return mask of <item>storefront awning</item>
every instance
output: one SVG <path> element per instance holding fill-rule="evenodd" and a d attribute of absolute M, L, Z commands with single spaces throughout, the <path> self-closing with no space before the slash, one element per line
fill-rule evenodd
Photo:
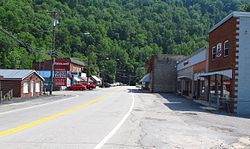
<path fill-rule="evenodd" d="M 213 75 L 221 75 L 226 76 L 230 78 L 232 78 L 232 69 L 230 69 L 228 70 L 219 71 L 213 72 L 203 73 L 198 75 L 198 77 L 205 77 Z"/>
<path fill-rule="evenodd" d="M 78 82 L 82 80 L 78 77 L 74 77 L 74 80 Z"/>
<path fill-rule="evenodd" d="M 92 76 L 93 79 L 97 82 L 101 82 L 101 79 L 95 76 Z"/>
<path fill-rule="evenodd" d="M 193 79 L 188 76 L 178 76 L 178 79 Z"/>
<path fill-rule="evenodd" d="M 149 73 L 145 75 L 139 82 L 150 82 L 151 76 L 151 74 Z"/>

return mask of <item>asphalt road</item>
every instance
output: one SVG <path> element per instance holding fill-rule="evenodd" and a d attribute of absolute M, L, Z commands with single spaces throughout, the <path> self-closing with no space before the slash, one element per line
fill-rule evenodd
<path fill-rule="evenodd" d="M 223 113 L 214 113 L 209 111 L 203 110 L 201 106 L 189 100 L 173 94 L 154 94 L 141 92 L 134 87 L 114 87 L 106 89 L 98 89 L 93 91 L 75 92 L 70 91 L 57 93 L 58 95 L 69 94 L 73 97 L 42 102 L 38 100 L 10 105 L 0 106 L 0 149 L 90 149 L 94 148 L 111 149 L 180 149 L 204 149 L 211 148 L 215 149 L 226 148 L 246 148 L 250 148 L 250 118 L 237 117 Z"/>
<path fill-rule="evenodd" d="M 129 115 L 129 111 L 133 103 L 133 98 L 132 94 L 127 87 L 115 87 L 117 88 L 102 89 L 98 89 L 94 91 L 74 92 L 67 92 L 67 94 L 73 94 L 77 95 L 68 99 L 58 100 L 55 102 L 47 103 L 39 105 L 34 105 L 21 108 L 0 113 L 0 149 L 34 149 L 38 148 L 47 149 L 47 148 L 70 149 L 78 148 L 80 149 L 100 147 L 106 142 L 102 140 L 111 137 L 110 133 L 114 128 L 118 129 L 118 125 L 125 117 Z"/>

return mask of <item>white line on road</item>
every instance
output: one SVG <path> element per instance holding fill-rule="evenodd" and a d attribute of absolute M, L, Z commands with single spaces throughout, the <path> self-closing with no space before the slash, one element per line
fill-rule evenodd
<path fill-rule="evenodd" d="M 126 120 L 131 113 L 133 109 L 135 101 L 135 99 L 133 94 L 132 92 L 132 96 L 133 100 L 130 108 L 128 112 L 127 113 L 117 125 L 116 127 L 112 129 L 112 130 L 100 143 L 96 145 L 94 149 L 99 149 L 111 138 L 122 125 Z"/>
<path fill-rule="evenodd" d="M 17 109 L 9 111 L 3 112 L 0 113 L 0 115 L 9 114 L 10 113 L 17 112 L 29 109 L 40 107 L 53 104 L 61 102 L 68 100 L 70 100 L 74 98 L 78 97 L 80 96 L 75 94 L 76 96 L 60 100 L 50 102 L 42 104 L 36 105 L 29 107 Z"/>

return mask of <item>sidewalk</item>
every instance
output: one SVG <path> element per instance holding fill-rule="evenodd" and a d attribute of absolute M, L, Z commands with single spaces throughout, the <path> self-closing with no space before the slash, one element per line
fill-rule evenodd
<path fill-rule="evenodd" d="M 74 95 L 68 95 L 57 92 L 53 92 L 55 93 L 52 95 L 48 95 L 36 97 L 22 98 L 14 98 L 10 100 L 6 100 L 1 103 L 0 106 L 0 113 L 9 111 L 17 109 L 25 108 L 43 104 L 59 100 L 62 100 L 67 98 L 74 97 Z"/>
<path fill-rule="evenodd" d="M 144 93 L 137 90 L 133 90 L 135 101 L 135 107 L 134 107 L 131 115 L 122 127 L 105 146 L 104 149 L 115 148 L 147 148 L 158 149 L 165 148 L 174 149 L 178 148 L 183 149 L 183 148 L 187 149 L 214 148 L 214 149 L 221 148 L 250 148 L 250 119 L 246 118 L 232 116 L 217 112 L 212 112 L 203 108 L 203 106 L 181 96 L 174 94 L 162 93 L 164 94 L 152 93 Z"/>

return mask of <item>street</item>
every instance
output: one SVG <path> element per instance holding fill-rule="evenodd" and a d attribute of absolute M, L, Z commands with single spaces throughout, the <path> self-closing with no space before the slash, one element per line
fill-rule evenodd
<path fill-rule="evenodd" d="M 3 149 L 68 149 L 115 148 L 124 148 L 139 149 L 143 148 L 150 149 L 154 148 L 158 149 L 173 148 L 250 148 L 250 119 L 226 115 L 221 113 L 213 113 L 204 110 L 197 104 L 174 94 L 158 94 L 144 93 L 133 87 L 123 86 L 92 90 L 90 91 L 64 91 L 56 93 L 68 95 L 65 98 L 47 102 L 45 98 L 43 103 L 39 100 L 39 104 L 34 104 L 35 100 L 25 103 L 4 105 L 0 106 L 0 148 Z"/>

